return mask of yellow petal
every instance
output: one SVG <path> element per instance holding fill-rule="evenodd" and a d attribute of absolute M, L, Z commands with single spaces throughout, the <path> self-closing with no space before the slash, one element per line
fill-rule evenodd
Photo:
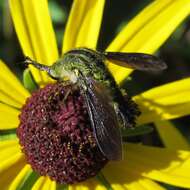
<path fill-rule="evenodd" d="M 155 182 L 153 181 L 142 177 L 142 178 L 138 180 L 138 184 L 139 182 L 143 187 L 144 189 L 149 190 L 166 190 L 166 189 Z"/>
<path fill-rule="evenodd" d="M 165 148 L 152 147 L 141 145 L 131 144 L 127 144 L 127 147 L 125 144 L 125 160 L 118 162 L 112 162 L 106 166 L 104 170 L 104 174 L 109 181 L 112 181 L 113 184 L 118 183 L 118 179 L 120 184 L 129 184 L 139 180 L 142 176 L 162 182 L 181 187 L 190 188 L 190 175 L 189 171 L 190 167 L 190 151 L 173 150 Z"/>
<path fill-rule="evenodd" d="M 159 121 L 154 123 L 158 132 L 165 146 L 171 149 L 178 149 L 189 150 L 190 148 L 189 144 L 185 138 L 182 134 L 171 122 L 167 121 Z"/>
<path fill-rule="evenodd" d="M 16 109 L 7 105 L 0 103 L 0 130 L 7 129 L 17 128 L 19 123 L 18 115 L 21 114 L 19 113 L 21 112 Z"/>
<path fill-rule="evenodd" d="M 189 85 L 190 79 L 188 78 L 186 79 L 185 79 L 174 82 L 154 88 L 134 97 L 135 102 L 139 105 L 139 107 L 142 112 L 141 116 L 139 118 L 139 124 L 146 123 L 154 121 L 162 120 L 171 119 L 183 116 L 189 114 L 190 114 L 190 98 L 189 100 L 190 94 L 190 90 Z"/>
<path fill-rule="evenodd" d="M 20 155 L 19 154 L 21 153 L 20 146 L 18 143 L 18 139 L 14 140 L 9 140 L 1 141 L 0 144 L 0 153 L 1 157 L 0 158 L 1 165 L 0 169 L 1 167 L 0 171 L 8 165 L 5 165 L 9 162 L 7 162 L 8 159 L 12 160 L 12 156 L 14 156 L 14 154 Z M 4 166 L 2 163 L 6 163 L 5 164 Z"/>
<path fill-rule="evenodd" d="M 114 51 L 135 52 L 154 53 L 166 40 L 182 21 L 189 15 L 190 9 L 190 0 L 157 0 L 152 3 L 139 14 L 121 31 L 108 48 L 109 51 Z M 118 83 L 122 82 L 133 70 L 117 66 L 111 63 L 108 63 L 108 67 L 114 76 L 117 82 Z"/>
<path fill-rule="evenodd" d="M 45 181 L 46 180 L 45 177 L 44 178 L 43 176 L 39 178 L 36 182 L 32 188 L 32 190 L 41 190 L 41 188 L 42 188 Z"/>
<path fill-rule="evenodd" d="M 28 164 L 24 166 L 12 182 L 9 188 L 9 190 L 17 190 L 17 188 L 22 182 L 24 178 L 32 172 L 32 170 L 30 166 L 30 164 L 29 166 Z"/>
<path fill-rule="evenodd" d="M 51 181 L 50 188 L 50 190 L 56 190 L 56 182 L 55 181 Z"/>
<path fill-rule="evenodd" d="M 143 177 L 139 177 L 138 180 L 133 180 L 135 181 L 128 183 L 130 184 L 122 185 L 125 187 L 129 190 L 167 190 L 156 183 L 150 180 Z"/>
<path fill-rule="evenodd" d="M 111 51 L 120 51 L 127 45 L 129 41 L 133 40 L 133 39 L 137 33 L 141 31 L 145 26 L 149 24 L 151 20 L 155 18 L 155 16 L 158 16 L 158 14 L 165 10 L 171 4 L 173 0 L 166 0 L 168 1 L 162 0 L 158 0 L 153 2 L 146 7 L 133 18 L 120 32 L 113 40 L 108 47 L 108 50 Z"/>
<path fill-rule="evenodd" d="M 15 162 L 10 165 L 11 166 L 7 168 L 7 169 L 0 173 L 0 184 L 1 190 L 7 190 L 15 177 L 24 166 L 25 165 L 25 161 L 24 161 L 23 157 L 19 158 L 21 159 L 15 160 Z"/>
<path fill-rule="evenodd" d="M 69 16 L 69 18 L 65 31 L 63 42 L 63 52 L 65 52 L 73 48 L 78 47 L 86 47 L 90 48 L 95 49 L 96 47 L 97 42 L 102 18 L 104 5 L 105 4 L 105 0 L 95 0 L 91 1 L 87 0 L 80 1 L 82 0 L 75 0 L 72 6 L 71 12 Z"/>
<path fill-rule="evenodd" d="M 18 147 L 19 148 L 20 147 L 18 141 L 17 137 L 16 139 L 7 140 L 3 141 L 0 141 L 0 151 L 5 150 L 3 149 L 7 150 L 9 148 L 13 148 Z M 0 158 L 2 158 L 1 156 Z"/>
<path fill-rule="evenodd" d="M 117 166 L 113 166 L 108 165 L 108 167 L 105 167 L 104 172 L 105 177 L 109 180 L 112 185 L 113 190 L 114 189 L 121 190 L 159 190 L 165 190 L 165 188 L 164 188 L 157 184 L 157 183 L 145 178 L 145 177 L 138 175 L 140 174 L 131 173 L 130 171 L 126 170 L 125 169 L 120 171 L 121 168 L 117 168 Z M 120 167 L 126 167 L 128 166 L 124 165 Z M 122 163 L 121 163 L 119 164 L 124 164 Z M 111 171 L 112 170 L 114 171 Z"/>
<path fill-rule="evenodd" d="M 78 183 L 75 185 L 71 185 L 69 186 L 69 190 L 88 190 L 92 189 L 97 190 L 107 190 L 107 188 L 106 188 L 101 184 L 99 183 L 97 179 L 93 178 L 90 179 L 80 183 Z"/>
<path fill-rule="evenodd" d="M 150 123 L 151 122 L 155 121 L 166 120 L 173 119 L 185 116 L 190 114 L 190 103 L 183 103 L 185 104 L 180 104 L 172 106 L 166 106 L 164 107 L 157 105 L 153 107 L 149 106 L 149 108 L 145 107 L 141 105 L 140 106 L 140 110 L 142 110 L 142 115 L 139 117 L 137 122 L 140 124 Z"/>
<path fill-rule="evenodd" d="M 41 63 L 50 65 L 56 60 L 58 59 L 58 53 L 55 36 L 48 9 L 48 5 L 47 0 L 40 0 L 36 3 L 35 1 L 15 0 L 9 0 L 11 13 L 16 31 L 18 38 L 22 48 L 24 54 L 32 58 Z M 32 67 L 32 72 L 35 79 L 38 83 L 46 82 L 48 79 L 45 73 L 41 73 L 36 69 Z"/>
<path fill-rule="evenodd" d="M 40 177 L 36 182 L 32 188 L 32 190 L 56 190 L 56 184 L 53 180 L 52 182 L 49 177 Z"/>
<path fill-rule="evenodd" d="M 26 98 L 30 95 L 29 93 L 22 85 L 16 77 L 0 59 L 0 68 L 1 72 L 0 79 L 0 102 L 3 102 L 9 105 L 19 108 L 24 104 Z"/>
<path fill-rule="evenodd" d="M 190 163 L 190 158 L 188 159 L 181 164 L 180 166 L 175 168 L 175 170 L 171 171 L 171 174 L 174 175 L 179 175 L 184 177 L 185 179 L 188 175 L 189 177 Z"/>
<path fill-rule="evenodd" d="M 173 82 L 157 87 L 154 88 L 135 97 L 135 99 L 137 102 L 138 104 L 138 101 L 141 101 L 141 98 L 151 100 L 153 99 L 155 104 L 160 104 L 164 106 L 169 105 L 179 104 L 183 103 L 190 102 L 190 78 L 185 78 L 187 79 L 184 79 Z M 140 100 L 137 99 L 140 98 Z"/>
<path fill-rule="evenodd" d="M 18 144 L 18 139 L 13 139 L 15 140 L 9 140 L 1 141 L 0 144 L 0 150 L 5 149 L 12 146 L 16 144 L 17 146 Z"/>
<path fill-rule="evenodd" d="M 17 162 L 21 159 L 23 159 L 23 157 L 24 157 L 22 153 L 15 153 L 15 155 L 13 150 L 12 152 L 14 155 L 1 162 L 0 173 L 2 173 L 8 169 L 12 165 Z"/>
<path fill-rule="evenodd" d="M 43 185 L 40 190 L 49 190 L 51 186 L 51 181 L 47 176 L 46 178 Z"/>

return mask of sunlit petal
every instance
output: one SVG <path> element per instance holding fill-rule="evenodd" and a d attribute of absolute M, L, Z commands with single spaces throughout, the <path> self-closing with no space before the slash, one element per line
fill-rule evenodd
<path fill-rule="evenodd" d="M 142 110 L 142 114 L 138 119 L 138 123 L 141 124 L 149 123 L 154 121 L 165 120 L 173 119 L 188 115 L 190 114 L 190 109 L 189 111 L 190 105 L 190 103 L 183 103 L 185 104 L 180 104 L 172 106 L 164 106 L 164 107 L 157 105 L 153 107 L 151 105 L 147 110 L 147 106 L 141 105 L 140 106 L 140 110 Z"/>
<path fill-rule="evenodd" d="M 45 180 L 45 176 L 44 178 L 43 176 L 39 178 L 36 182 L 32 188 L 32 190 L 40 190 L 42 187 L 46 179 Z"/>
<path fill-rule="evenodd" d="M 156 104 L 162 104 L 163 106 L 168 105 L 172 105 L 179 104 L 183 103 L 190 102 L 190 78 L 186 78 L 186 79 L 179 80 L 174 82 L 168 83 L 164 85 L 156 87 L 143 93 L 138 96 L 134 97 L 137 102 L 141 101 L 141 100 L 137 98 L 142 98 L 151 100 L 153 99 Z"/>
<path fill-rule="evenodd" d="M 12 158 L 10 157 L 15 155 L 13 154 L 21 153 L 20 147 L 18 141 L 18 139 L 13 139 L 15 140 L 9 140 L 1 141 L 0 144 L 0 156 L 1 154 L 0 159 L 1 165 L 0 169 L 1 167 L 0 171 L 3 170 L 3 164 L 2 164 L 5 160 L 5 163 L 7 163 L 6 160 L 10 158 Z"/>
<path fill-rule="evenodd" d="M 20 152 L 16 153 L 15 154 L 14 149 L 11 153 L 15 155 L 10 155 L 9 158 L 6 159 L 1 162 L 0 173 L 3 173 L 5 171 L 15 163 L 19 161 L 21 158 L 22 160 L 24 155 L 21 153 Z"/>
<path fill-rule="evenodd" d="M 157 190 L 166 190 L 166 189 L 155 182 L 146 178 L 143 178 L 143 177 L 137 182 L 140 183 L 142 185 L 145 190 L 154 190 L 152 189 Z"/>
<path fill-rule="evenodd" d="M 156 124 L 155 125 L 157 130 L 162 140 L 162 141 L 166 147 L 173 149 L 180 149 L 189 150 L 190 148 L 188 141 L 185 138 L 182 134 L 171 122 L 167 121 L 158 121 L 154 123 Z"/>
<path fill-rule="evenodd" d="M 189 85 L 190 79 L 188 78 L 186 79 L 185 79 L 174 82 L 154 88 L 134 97 L 135 102 L 139 105 L 140 110 L 142 111 L 142 115 L 139 118 L 139 124 L 146 123 L 154 121 L 171 119 L 183 116 L 190 114 L 190 90 Z"/>
<path fill-rule="evenodd" d="M 29 56 L 37 61 L 41 63 L 51 65 L 58 57 L 58 53 L 55 36 L 52 25 L 50 16 L 49 14 L 47 0 L 40 0 L 36 3 L 35 1 L 15 0 L 9 0 L 11 13 L 16 31 L 23 51 L 25 55 Z M 36 69 L 31 67 L 33 75 L 35 79 L 38 83 L 44 82 L 49 80 L 45 74 L 46 73 L 41 73 Z"/>
<path fill-rule="evenodd" d="M 91 179 L 90 179 L 80 183 L 78 183 L 75 185 L 69 185 L 69 190 L 87 190 L 91 189 L 98 190 L 107 190 L 106 187 L 105 187 L 101 184 L 100 183 L 97 179 L 93 178 Z"/>
<path fill-rule="evenodd" d="M 157 0 L 148 6 L 129 23 L 127 25 L 118 35 L 110 45 L 107 50 L 112 51 L 137 52 L 153 53 L 159 48 L 177 27 L 189 14 L 190 10 L 190 0 Z M 118 83 L 122 82 L 133 70 L 117 66 L 111 63 L 108 63 L 108 67 L 114 76 Z"/>
<path fill-rule="evenodd" d="M 1 190 L 7 190 L 11 184 L 15 177 L 23 167 L 24 167 L 25 163 L 23 159 L 23 157 L 17 160 L 15 160 L 15 162 L 10 165 L 7 169 L 2 172 L 0 172 L 0 184 Z"/>
<path fill-rule="evenodd" d="M 125 160 L 118 162 L 113 162 L 109 164 L 104 170 L 104 174 L 109 181 L 112 181 L 112 183 L 129 184 L 139 180 L 142 176 L 162 182 L 181 187 L 190 188 L 190 182 L 189 180 L 190 176 L 189 172 L 190 166 L 190 152 L 188 151 L 174 150 L 165 148 L 151 147 L 142 145 L 132 144 L 126 144 L 124 150 L 125 156 Z M 125 175 L 128 173 L 129 177 Z M 116 172 L 110 172 L 114 170 Z"/>
<path fill-rule="evenodd" d="M 17 110 L 12 107 L 9 106 L 4 104 L 0 103 L 0 115 L 1 113 L 0 122 L 0 130 L 4 129 L 8 129 L 17 128 L 19 123 L 18 115 L 20 114 L 20 111 Z"/>
<path fill-rule="evenodd" d="M 21 152 L 20 147 L 18 143 L 18 139 L 14 139 L 16 140 L 12 140 L 2 141 L 0 143 L 0 165 L 0 185 L 1 189 L 6 190 L 8 189 L 8 187 L 19 171 L 25 165 L 24 156 Z"/>
<path fill-rule="evenodd" d="M 56 190 L 56 182 L 55 181 L 51 181 L 49 190 Z"/>
<path fill-rule="evenodd" d="M 32 188 L 32 190 L 54 190 L 56 189 L 56 185 L 55 182 L 52 181 L 48 178 L 50 177 L 40 177 L 36 182 Z"/>
<path fill-rule="evenodd" d="M 116 172 L 108 173 L 112 171 L 109 169 L 109 165 L 107 169 L 106 167 L 104 170 L 104 173 L 107 179 L 111 182 L 112 186 L 113 189 L 122 190 L 154 190 L 166 190 L 155 182 L 152 181 L 144 177 L 139 175 L 134 172 L 132 173 L 127 170 L 118 171 L 121 169 L 116 167 L 111 168 Z M 125 166 L 122 167 L 126 167 L 126 164 Z M 129 173 L 126 173 L 127 172 Z"/>
<path fill-rule="evenodd" d="M 95 0 L 91 1 L 87 0 L 80 1 L 82 0 L 75 0 L 72 6 L 71 12 L 69 16 L 69 18 L 65 31 L 63 42 L 63 52 L 65 52 L 73 48 L 78 47 L 86 47 L 95 49 L 96 47 L 97 42 L 99 34 L 101 23 L 103 12 L 103 11 L 105 0 Z"/>
<path fill-rule="evenodd" d="M 40 190 L 50 190 L 52 182 L 49 178 L 50 177 L 46 177 L 46 178 L 43 185 Z"/>
<path fill-rule="evenodd" d="M 129 190 L 167 190 L 156 183 L 150 180 L 143 177 L 139 177 L 139 179 L 138 180 L 134 180 L 134 181 L 127 184 L 123 185 L 125 187 Z"/>
<path fill-rule="evenodd" d="M 19 186 L 23 181 L 26 177 L 28 175 L 32 172 L 30 165 L 28 165 L 28 164 L 24 166 L 12 182 L 9 188 L 9 190 L 17 190 Z"/>
<path fill-rule="evenodd" d="M 0 59 L 0 68 L 1 72 L 0 79 L 0 102 L 3 102 L 9 105 L 19 108 L 24 104 L 26 98 L 30 95 L 29 93 L 22 85 L 16 77 Z"/>

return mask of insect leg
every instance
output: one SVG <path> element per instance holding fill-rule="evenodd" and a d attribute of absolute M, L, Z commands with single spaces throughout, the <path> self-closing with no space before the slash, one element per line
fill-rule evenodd
<path fill-rule="evenodd" d="M 118 103 L 114 102 L 114 109 L 116 113 L 119 124 L 123 127 L 126 128 L 128 127 L 128 121 L 125 119 L 127 119 L 124 115 L 119 108 L 119 107 Z"/>
<path fill-rule="evenodd" d="M 63 81 L 61 82 L 63 86 L 69 86 L 72 88 L 68 89 L 68 90 L 65 95 L 63 99 L 63 102 L 65 102 L 70 94 L 73 92 L 73 89 L 77 89 L 78 88 L 77 84 L 74 84 L 70 81 Z"/>
<path fill-rule="evenodd" d="M 30 57 L 26 56 L 25 59 L 24 63 L 28 65 L 30 64 L 37 68 L 37 69 L 48 72 L 49 74 L 50 70 L 50 67 L 39 63 L 31 59 Z"/>

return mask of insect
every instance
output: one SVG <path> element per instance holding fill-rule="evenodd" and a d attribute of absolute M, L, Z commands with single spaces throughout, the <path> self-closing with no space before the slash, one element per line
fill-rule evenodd
<path fill-rule="evenodd" d="M 25 63 L 34 65 L 38 69 L 46 71 L 51 77 L 62 82 L 63 86 L 66 80 L 77 85 L 83 95 L 87 108 L 96 141 L 101 152 L 110 160 L 118 160 L 122 159 L 122 140 L 120 132 L 120 126 L 126 127 L 131 127 L 128 116 L 129 114 L 124 103 L 124 98 L 114 79 L 108 70 L 105 65 L 105 61 L 108 60 L 118 65 L 144 71 L 156 71 L 166 69 L 166 64 L 158 58 L 152 55 L 140 53 L 103 52 L 101 52 L 86 48 L 77 48 L 67 52 L 51 66 L 46 66 L 36 62 L 27 57 L 26 58 Z"/>

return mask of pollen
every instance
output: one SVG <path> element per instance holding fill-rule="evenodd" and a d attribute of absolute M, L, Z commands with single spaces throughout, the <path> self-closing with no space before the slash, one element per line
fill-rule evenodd
<path fill-rule="evenodd" d="M 54 84 L 50 84 L 43 88 L 33 93 L 31 97 L 27 99 L 25 104 L 19 117 L 20 121 L 19 127 L 17 129 L 17 134 L 22 150 L 26 157 L 27 162 L 30 164 L 34 171 L 38 172 L 41 176 L 47 176 L 59 183 L 64 184 L 71 184 L 83 181 L 94 176 L 105 166 L 108 161 L 100 151 L 97 145 L 90 122 L 86 106 L 79 90 L 69 85 L 64 87 L 62 83 L 56 83 Z"/>

